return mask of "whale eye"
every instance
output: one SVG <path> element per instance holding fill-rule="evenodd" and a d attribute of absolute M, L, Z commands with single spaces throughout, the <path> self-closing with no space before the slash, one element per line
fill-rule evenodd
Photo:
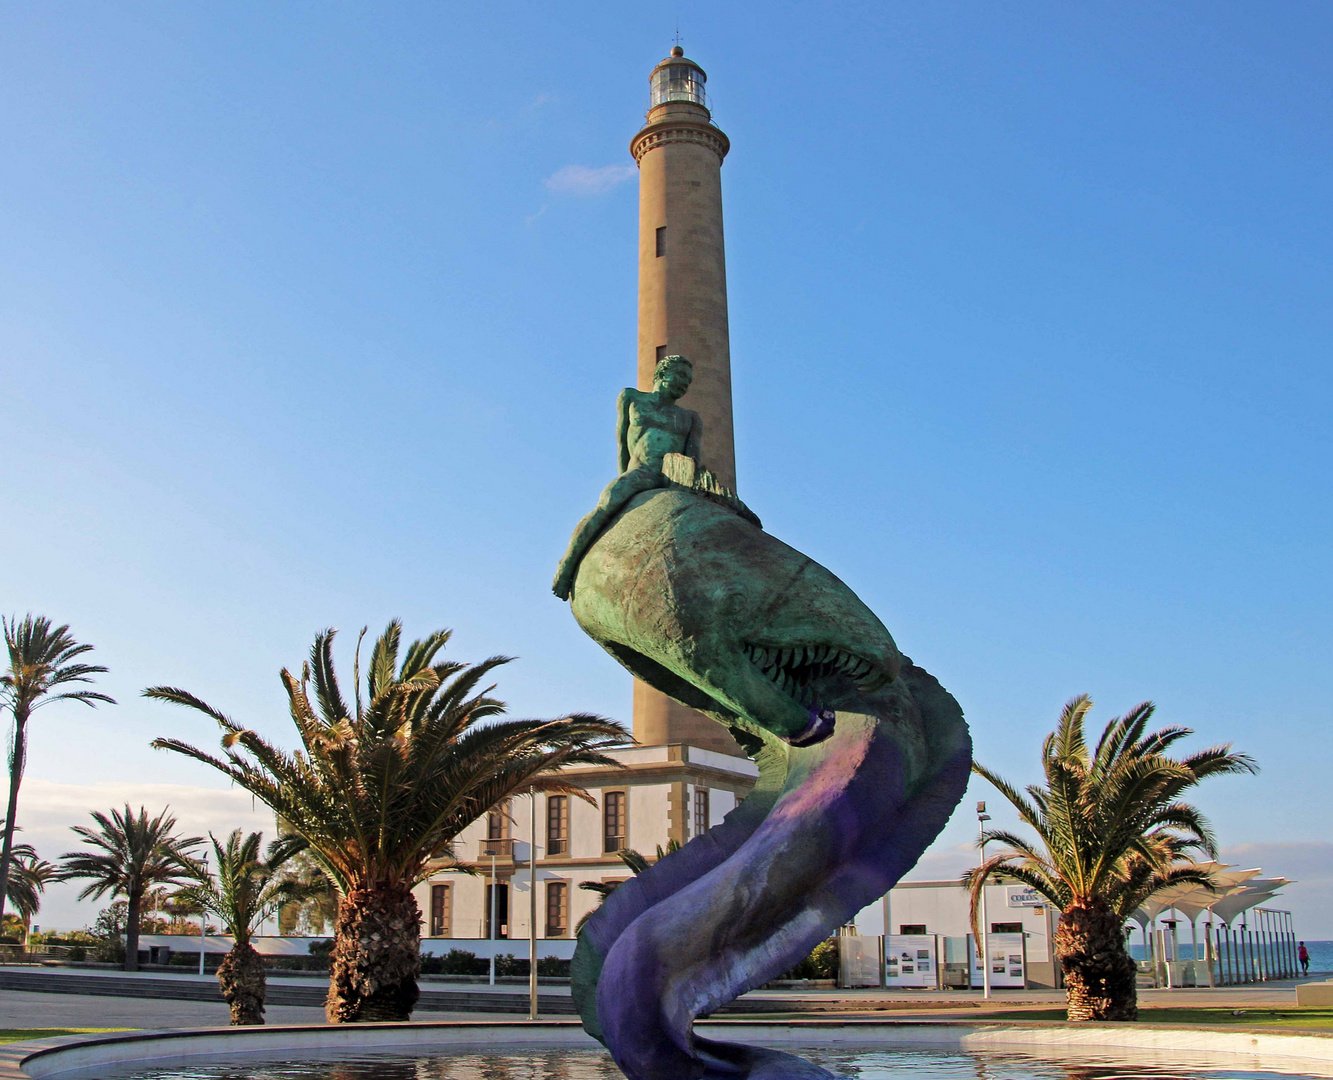
<path fill-rule="evenodd" d="M 810 721 L 806 728 L 787 739 L 789 744 L 796 747 L 807 747 L 823 741 L 833 734 L 836 726 L 836 714 L 831 710 L 816 707 L 808 710 Z"/>

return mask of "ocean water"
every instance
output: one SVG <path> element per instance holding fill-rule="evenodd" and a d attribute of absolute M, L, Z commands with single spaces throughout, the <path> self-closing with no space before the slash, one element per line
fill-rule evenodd
<path fill-rule="evenodd" d="M 363 1056 L 300 1062 L 255 1062 L 203 1065 L 132 1072 L 98 1071 L 98 1077 L 119 1080 L 623 1080 L 623 1076 L 603 1050 L 529 1048 L 436 1055 Z M 1083 1058 L 1065 1061 L 1045 1060 L 1014 1054 L 995 1054 L 929 1050 L 837 1047 L 833 1048 L 787 1048 L 850 1080 L 1285 1080 L 1314 1080 L 1309 1074 L 1254 1071 L 1213 1065 L 1157 1063 L 1142 1059 Z"/>
<path fill-rule="evenodd" d="M 1307 941 L 1305 943 L 1311 959 L 1310 970 L 1311 975 L 1318 974 L 1333 975 L 1333 941 Z M 1187 924 L 1182 924 L 1178 931 L 1178 957 L 1182 960 L 1194 959 L 1193 951 L 1189 939 L 1189 928 Z M 1130 939 L 1129 946 L 1131 956 L 1138 961 L 1144 959 L 1144 949 L 1140 932 L 1136 928 Z M 1201 959 L 1204 948 L 1201 934 L 1199 945 L 1199 953 Z"/>

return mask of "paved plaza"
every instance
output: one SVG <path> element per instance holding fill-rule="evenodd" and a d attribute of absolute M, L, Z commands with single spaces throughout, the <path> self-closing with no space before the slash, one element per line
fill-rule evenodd
<path fill-rule="evenodd" d="M 0 988 L 0 1028 L 94 1027 L 159 1029 L 227 1025 L 229 1012 L 223 1002 L 99 994 L 54 993 Z M 742 999 L 746 1005 L 763 1003 L 772 1014 L 809 1015 L 880 1013 L 886 1019 L 984 1019 L 990 1012 L 1008 1012 L 1018 1009 L 1047 1009 L 1064 1005 L 1064 992 L 1031 990 L 998 991 L 989 1003 L 983 1000 L 980 991 L 925 992 L 902 990 L 787 990 L 754 992 Z M 1297 983 L 1326 979 L 1323 975 L 1237 987 L 1139 991 L 1141 1008 L 1183 1008 L 1220 1007 L 1236 1009 L 1295 1008 Z M 299 1005 L 270 1005 L 265 1013 L 269 1024 L 324 1024 L 323 1008 Z M 522 1013 L 419 1010 L 415 1013 L 417 1022 L 494 1019 L 521 1020 Z M 490 994 L 501 993 L 526 996 L 525 986 L 445 983 L 422 983 L 428 991 L 448 985 L 449 990 Z M 136 978 L 152 985 L 167 982 L 212 982 L 212 977 L 140 975 Z M 322 982 L 309 978 L 298 980 L 272 979 L 273 986 L 295 983 L 314 989 Z M 542 986 L 542 995 L 567 996 L 567 987 Z M 59 969 L 45 969 L 59 979 Z"/>

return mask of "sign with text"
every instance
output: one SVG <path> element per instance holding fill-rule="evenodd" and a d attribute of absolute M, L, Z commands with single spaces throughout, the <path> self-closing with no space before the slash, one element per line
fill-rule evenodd
<path fill-rule="evenodd" d="M 1024 935 L 1020 933 L 994 933 L 987 936 L 987 944 L 991 986 L 999 988 L 1024 988 L 1026 984 L 1026 964 Z M 972 950 L 972 987 L 984 986 L 982 959 L 974 946 Z"/>
<path fill-rule="evenodd" d="M 1044 906 L 1049 902 L 1032 888 L 1024 886 L 1008 886 L 1007 891 L 1007 903 L 1009 908 L 1022 908 Z"/>

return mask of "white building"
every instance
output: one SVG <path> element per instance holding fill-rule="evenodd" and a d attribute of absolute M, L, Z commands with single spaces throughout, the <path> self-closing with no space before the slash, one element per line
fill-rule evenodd
<path fill-rule="evenodd" d="M 672 839 L 682 844 L 718 822 L 749 792 L 759 771 L 749 759 L 684 744 L 639 747 L 612 752 L 624 769 L 593 768 L 567 771 L 561 775 L 586 787 L 596 807 L 574 796 L 537 794 L 536 882 L 539 956 L 572 957 L 578 922 L 599 904 L 599 894 L 579 888 L 580 883 L 622 881 L 631 874 L 616 852 L 629 847 L 651 858 Z M 456 854 L 472 873 L 442 868 L 417 887 L 415 894 L 423 914 L 423 951 L 437 955 L 457 947 L 485 957 L 493 951 L 525 956 L 529 934 L 532 798 L 523 795 L 468 827 L 456 843 Z M 493 936 L 490 917 L 492 882 L 496 914 Z"/>
<path fill-rule="evenodd" d="M 860 911 L 854 921 L 855 934 L 874 941 L 867 954 L 884 947 L 890 976 L 897 965 L 900 969 L 889 985 L 936 987 L 981 986 L 980 951 L 972 940 L 968 891 L 955 881 L 901 881 L 884 899 Z M 980 922 L 987 935 L 994 987 L 1054 988 L 1060 985 L 1052 945 L 1058 912 L 1030 889 L 1021 884 L 1001 883 L 986 886 L 986 919 Z M 901 959 L 905 950 L 916 959 L 928 959 L 931 964 L 920 970 L 904 971 Z M 877 943 L 887 927 L 891 936 L 886 946 Z M 866 962 L 872 969 L 876 961 L 871 956 Z M 878 984 L 867 977 L 864 982 Z"/>

